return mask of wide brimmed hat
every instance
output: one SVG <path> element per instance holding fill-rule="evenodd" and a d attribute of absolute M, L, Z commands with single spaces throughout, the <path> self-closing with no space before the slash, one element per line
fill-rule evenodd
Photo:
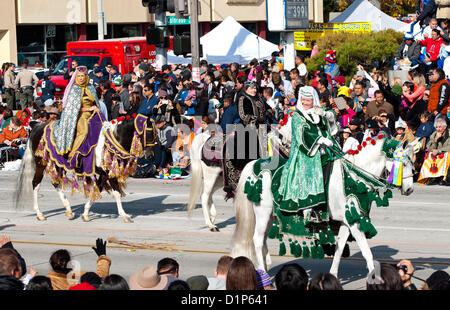
<path fill-rule="evenodd" d="M 131 275 L 129 279 L 129 283 L 130 289 L 135 290 L 163 290 L 167 286 L 168 282 L 168 277 L 165 275 L 158 275 L 157 271 L 153 266 L 149 266 Z"/>
<path fill-rule="evenodd" d="M 336 50 L 329 50 L 324 58 L 327 62 L 328 61 L 332 63 L 335 63 L 336 61 Z"/>

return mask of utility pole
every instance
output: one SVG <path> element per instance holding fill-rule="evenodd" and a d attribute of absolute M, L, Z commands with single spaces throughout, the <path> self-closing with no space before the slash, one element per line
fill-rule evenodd
<path fill-rule="evenodd" d="M 199 35 L 198 12 L 198 0 L 190 0 L 190 14 L 191 20 L 190 22 L 191 40 L 192 76 L 193 81 L 200 82 L 200 60 L 199 39 Z"/>
<path fill-rule="evenodd" d="M 155 15 L 155 27 L 156 27 L 161 30 L 165 37 L 167 23 L 166 25 L 166 13 L 165 11 L 163 12 L 156 12 Z M 167 64 L 167 49 L 166 49 L 163 44 L 163 47 L 156 47 L 156 62 L 157 66 L 161 66 L 161 67 L 166 64 Z"/>
<path fill-rule="evenodd" d="M 106 25 L 105 20 L 105 16 L 103 10 L 103 0 L 97 0 L 98 21 L 98 40 L 104 40 L 104 37 L 106 32 L 105 25 Z"/>

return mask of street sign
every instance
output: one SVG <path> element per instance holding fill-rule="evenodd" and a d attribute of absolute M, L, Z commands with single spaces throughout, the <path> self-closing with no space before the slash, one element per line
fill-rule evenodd
<path fill-rule="evenodd" d="M 168 16 L 166 17 L 167 23 L 167 25 L 190 25 L 190 17 L 186 18 L 176 18 L 176 16 Z"/>
<path fill-rule="evenodd" d="M 309 24 L 309 19 L 308 0 L 285 0 L 285 29 L 307 29 Z"/>
<path fill-rule="evenodd" d="M 52 38 L 56 37 L 56 26 L 54 25 L 49 25 L 47 26 L 47 30 L 46 37 L 48 38 Z"/>

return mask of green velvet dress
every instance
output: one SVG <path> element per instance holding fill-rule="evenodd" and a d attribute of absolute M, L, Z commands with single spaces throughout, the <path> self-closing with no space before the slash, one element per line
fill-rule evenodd
<path fill-rule="evenodd" d="M 328 154 L 320 155 L 318 140 L 322 137 L 328 138 L 336 143 L 330 134 L 325 116 L 315 116 L 321 118 L 316 125 L 312 120 L 311 115 L 305 115 L 303 111 L 296 110 L 292 119 L 292 137 L 290 157 L 284 166 L 280 182 L 279 193 L 282 198 L 280 205 L 281 211 L 292 212 L 313 207 L 326 203 L 327 200 L 322 171 L 322 163 L 331 158 Z"/>

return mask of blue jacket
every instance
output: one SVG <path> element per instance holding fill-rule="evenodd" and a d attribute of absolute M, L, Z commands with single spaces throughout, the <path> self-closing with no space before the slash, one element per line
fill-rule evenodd
<path fill-rule="evenodd" d="M 435 130 L 434 125 L 431 121 L 427 121 L 429 122 L 423 123 L 417 128 L 417 129 L 414 135 L 415 137 L 422 138 L 426 137 L 426 143 L 428 143 L 428 140 L 431 135 Z"/>
<path fill-rule="evenodd" d="M 155 118 L 152 113 L 153 108 L 158 102 L 158 98 L 154 95 L 150 98 L 145 98 L 142 103 L 140 107 L 139 106 L 138 114 L 143 114 L 141 115 L 149 116 L 154 119 Z"/>
<path fill-rule="evenodd" d="M 41 98 L 42 103 L 49 99 L 54 99 L 55 90 L 55 86 L 53 82 L 51 80 L 47 79 L 48 80 L 43 80 L 41 84 L 42 93 Z"/>
<path fill-rule="evenodd" d="M 220 123 L 223 133 L 227 133 L 226 132 L 227 125 L 231 124 L 235 124 L 239 123 L 240 119 L 240 118 L 236 104 L 232 104 L 229 106 L 224 108 L 224 110 Z"/>

